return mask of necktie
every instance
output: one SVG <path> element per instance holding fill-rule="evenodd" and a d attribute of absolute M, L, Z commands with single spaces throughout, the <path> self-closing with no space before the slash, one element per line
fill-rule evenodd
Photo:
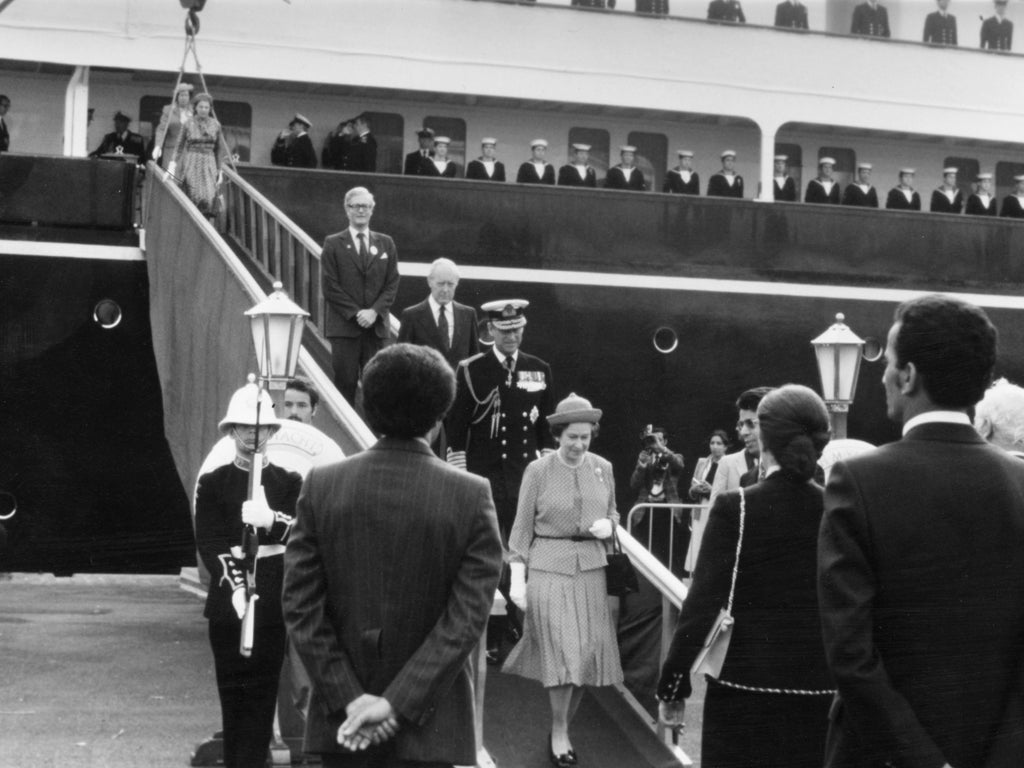
<path fill-rule="evenodd" d="M 438 328 L 442 338 L 443 347 L 445 352 L 450 351 L 450 346 L 449 325 L 447 319 L 445 305 L 440 305 L 438 320 Z"/>
<path fill-rule="evenodd" d="M 366 237 L 364 233 L 360 233 L 357 235 L 358 241 L 358 251 L 361 258 L 365 264 L 367 258 L 366 241 L 365 243 Z"/>
<path fill-rule="evenodd" d="M 515 362 L 513 358 L 510 356 L 505 358 L 504 365 L 508 371 L 507 382 L 506 382 L 508 387 L 512 386 L 514 368 Z"/>

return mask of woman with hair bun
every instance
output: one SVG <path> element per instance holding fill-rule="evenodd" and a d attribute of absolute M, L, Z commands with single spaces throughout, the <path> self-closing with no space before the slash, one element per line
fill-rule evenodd
<path fill-rule="evenodd" d="M 719 495 L 712 508 L 694 575 L 659 682 L 658 694 L 663 722 L 681 725 L 685 700 L 691 693 L 690 669 L 718 615 L 733 590 L 732 613 L 735 620 L 732 638 L 719 678 L 708 677 L 702 736 L 702 764 L 714 768 L 818 768 L 822 763 L 833 691 L 822 644 L 816 585 L 817 532 L 823 512 L 823 488 L 813 480 L 818 457 L 831 438 L 826 405 L 812 389 L 792 383 L 769 392 L 757 408 L 764 479 L 752 487 Z"/>

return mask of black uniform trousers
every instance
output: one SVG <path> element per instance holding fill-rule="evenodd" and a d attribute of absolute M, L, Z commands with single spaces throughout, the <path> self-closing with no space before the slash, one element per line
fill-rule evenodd
<path fill-rule="evenodd" d="M 410 761 L 399 758 L 394 754 L 396 743 L 392 740 L 380 745 L 370 747 L 365 751 L 354 753 L 325 753 L 321 754 L 323 768 L 452 768 L 452 763 Z"/>
<path fill-rule="evenodd" d="M 211 622 L 209 624 L 209 637 L 214 658 L 216 678 L 222 714 L 224 764 L 226 768 L 257 768 L 266 764 L 272 733 L 279 678 L 285 652 L 285 627 L 281 624 L 256 626 L 252 655 L 246 658 L 239 653 L 241 622 Z"/>

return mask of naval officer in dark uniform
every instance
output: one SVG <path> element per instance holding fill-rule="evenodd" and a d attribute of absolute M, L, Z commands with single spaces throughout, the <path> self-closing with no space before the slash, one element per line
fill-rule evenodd
<path fill-rule="evenodd" d="M 457 372 L 457 393 L 447 423 L 450 451 L 448 461 L 490 480 L 502 537 L 506 541 L 515 519 L 520 484 L 527 464 L 539 457 L 547 432 L 543 416 L 554 411 L 551 368 L 547 363 L 520 350 L 526 319 L 523 312 L 529 301 L 511 299 L 486 303 L 480 308 L 489 315 L 488 328 L 494 340 L 493 348 L 460 362 Z"/>
<path fill-rule="evenodd" d="M 980 45 L 981 49 L 1008 51 L 1012 49 L 1013 23 L 1005 17 L 1007 5 L 1007 0 L 995 0 L 995 15 L 984 20 L 981 28 Z"/>
<path fill-rule="evenodd" d="M 956 46 L 958 42 L 957 37 L 957 27 L 956 18 L 948 12 L 949 0 L 937 0 L 939 10 L 931 13 L 926 17 L 922 42 L 939 45 Z"/>

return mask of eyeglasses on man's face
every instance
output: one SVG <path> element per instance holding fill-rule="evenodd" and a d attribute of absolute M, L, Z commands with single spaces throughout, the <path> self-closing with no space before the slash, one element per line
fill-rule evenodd
<path fill-rule="evenodd" d="M 351 210 L 360 211 L 367 212 L 365 211 L 370 211 L 374 208 L 374 204 L 348 204 L 346 207 Z"/>

